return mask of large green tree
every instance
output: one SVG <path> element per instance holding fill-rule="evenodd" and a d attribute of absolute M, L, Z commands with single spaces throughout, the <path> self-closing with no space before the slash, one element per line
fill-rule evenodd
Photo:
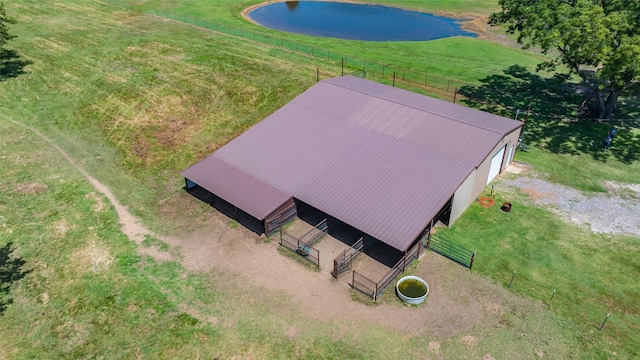
<path fill-rule="evenodd" d="M 4 3 L 0 2 L 0 51 L 6 42 L 16 37 L 14 35 L 10 34 L 8 24 L 15 24 L 15 20 L 7 16 Z"/>
<path fill-rule="evenodd" d="M 595 99 L 599 118 L 610 118 L 617 104 L 619 96 L 632 87 L 638 86 L 640 78 L 640 0 L 500 0 L 501 11 L 490 16 L 490 23 L 496 25 L 505 25 L 508 33 L 517 34 L 519 43 L 525 47 L 538 46 L 546 53 L 552 55 L 553 59 L 539 65 L 539 69 L 555 70 L 560 63 L 564 65 L 570 70 L 566 75 L 578 74 L 591 90 L 586 100 Z"/>

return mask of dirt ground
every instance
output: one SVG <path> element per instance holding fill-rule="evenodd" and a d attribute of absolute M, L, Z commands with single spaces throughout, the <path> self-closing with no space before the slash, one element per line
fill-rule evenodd
<path fill-rule="evenodd" d="M 440 338 L 463 335 L 477 325 L 497 324 L 501 316 L 518 303 L 524 301 L 497 284 L 436 254 L 428 252 L 423 256 L 413 274 L 421 277 L 428 282 L 430 289 L 427 301 L 418 307 L 402 305 L 400 301 L 391 301 L 374 306 L 352 299 L 351 291 L 347 282 L 349 275 L 337 282 L 331 275 L 327 260 L 332 259 L 341 249 L 339 244 L 333 245 L 325 239 L 321 240 L 318 247 L 324 246 L 334 250 L 326 251 L 320 272 L 313 271 L 278 252 L 278 240 L 265 241 L 264 236 L 258 236 L 242 226 L 232 226 L 229 218 L 211 207 L 205 224 L 200 224 L 198 233 L 187 233 L 177 237 L 161 237 L 146 228 L 122 205 L 108 188 L 90 175 L 62 149 L 35 129 L 22 125 L 31 130 L 63 155 L 69 163 L 85 176 L 95 189 L 112 203 L 118 214 L 122 230 L 130 239 L 138 244 L 140 252 L 162 261 L 174 259 L 172 252 L 162 252 L 155 246 L 141 246 L 146 235 L 152 235 L 171 245 L 178 252 L 177 256 L 188 271 L 204 273 L 215 270 L 233 273 L 237 276 L 264 288 L 287 293 L 292 300 L 303 306 L 309 316 L 325 320 L 370 321 L 413 335 L 431 334 Z M 185 193 L 179 201 L 195 203 L 199 200 Z M 294 228 L 292 232 L 302 231 Z"/>
<path fill-rule="evenodd" d="M 250 282 L 268 289 L 285 292 L 296 302 L 305 308 L 309 316 L 327 320 L 336 319 L 357 321 L 365 319 L 412 335 L 435 334 L 444 338 L 465 333 L 477 325 L 496 322 L 517 298 L 500 286 L 437 254 L 428 252 L 422 257 L 418 266 L 412 273 L 428 281 L 430 290 L 427 302 L 418 307 L 404 306 L 398 300 L 371 306 L 352 299 L 349 273 L 337 281 L 330 275 L 332 259 L 347 246 L 333 243 L 338 241 L 328 236 L 320 240 L 317 246 L 321 251 L 321 272 L 315 272 L 278 252 L 278 239 L 273 239 L 269 242 L 240 226 L 233 228 L 229 226 L 230 219 L 211 209 L 211 221 L 198 232 L 179 237 L 162 239 L 179 250 L 183 264 L 189 271 L 206 273 L 212 270 L 230 271 Z M 293 233 L 298 233 L 297 229 L 288 229 Z M 390 287 L 386 291 L 393 293 L 394 289 Z"/>

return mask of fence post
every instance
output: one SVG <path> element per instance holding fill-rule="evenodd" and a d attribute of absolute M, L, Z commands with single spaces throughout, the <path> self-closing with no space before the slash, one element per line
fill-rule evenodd
<path fill-rule="evenodd" d="M 516 271 L 513 271 L 512 277 L 509 285 L 509 288 L 511 288 L 514 278 L 516 274 Z"/>
<path fill-rule="evenodd" d="M 344 57 L 342 57 L 341 60 L 341 68 L 342 68 L 341 72 L 341 76 L 344 76 Z"/>
<path fill-rule="evenodd" d="M 610 313 L 608 313 L 605 318 L 599 329 L 599 331 L 601 331 L 605 325 L 610 315 Z"/>
<path fill-rule="evenodd" d="M 425 73 L 425 78 L 424 85 L 427 86 L 427 82 L 428 74 Z"/>
<path fill-rule="evenodd" d="M 393 77 L 392 86 L 395 87 L 396 72 L 394 71 L 393 73 Z"/>
<path fill-rule="evenodd" d="M 319 69 L 317 66 L 316 71 L 316 82 L 319 82 Z"/>
<path fill-rule="evenodd" d="M 352 284 L 351 282 L 352 287 L 356 288 L 355 287 L 355 271 L 352 271 Z"/>
<path fill-rule="evenodd" d="M 375 288 L 373 296 L 373 301 L 375 302 L 377 300 L 378 290 L 378 285 L 376 282 L 375 287 Z"/>
<path fill-rule="evenodd" d="M 455 104 L 456 103 L 457 91 L 457 86 L 454 91 L 453 103 Z"/>
<path fill-rule="evenodd" d="M 471 270 L 473 266 L 477 249 L 476 252 L 474 252 L 471 258 L 470 266 L 469 269 Z"/>

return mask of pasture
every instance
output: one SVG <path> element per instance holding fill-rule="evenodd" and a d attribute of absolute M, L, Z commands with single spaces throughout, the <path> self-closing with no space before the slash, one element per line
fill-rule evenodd
<path fill-rule="evenodd" d="M 0 358 L 142 358 L 357 359 L 422 358 L 426 359 L 635 358 L 640 355 L 640 314 L 636 303 L 640 290 L 634 278 L 639 268 L 640 237 L 598 234 L 559 219 L 551 209 L 532 205 L 525 194 L 498 189 L 496 201 L 511 201 L 515 207 L 507 221 L 501 212 L 487 212 L 475 203 L 453 227 L 441 231 L 442 235 L 479 252 L 472 272 L 430 254 L 415 265 L 415 271 L 432 275 L 436 295 L 421 308 L 404 307 L 389 290 L 378 304 L 363 302 L 345 286 L 331 281 L 327 270 L 316 273 L 277 252 L 277 244 L 247 231 L 185 193 L 179 171 L 214 151 L 315 83 L 318 70 L 322 78 L 341 74 L 339 65 L 274 47 L 89 0 L 59 1 L 13 0 L 6 4 L 8 13 L 18 21 L 9 29 L 19 37 L 10 42 L 0 77 L 0 246 L 11 243 L 17 256 L 25 261 L 24 277 L 11 286 L 12 303 L 0 315 Z M 510 102 L 504 109 L 474 103 L 489 110 L 505 111 L 531 103 L 542 84 L 557 89 L 544 75 L 532 72 L 541 55 L 502 45 L 509 40 L 490 28 L 487 38 L 442 40 L 407 44 L 370 44 L 278 34 L 314 46 L 428 72 L 468 83 L 480 98 L 486 85 L 509 86 L 526 101 L 494 93 L 491 103 Z M 611 152 L 601 152 L 598 142 L 611 124 L 568 122 L 530 114 L 527 125 L 528 152 L 519 152 L 515 159 L 531 163 L 538 177 L 587 192 L 606 192 L 603 181 L 640 184 L 640 127 L 632 118 L 638 113 L 632 99 L 626 99 L 615 122 L 622 128 Z M 257 1 L 153 1 L 137 1 L 138 5 L 166 9 L 254 31 L 269 32 L 242 20 L 240 10 Z M 486 15 L 497 8 L 497 1 L 431 1 L 391 0 L 377 2 L 445 13 Z M 124 207 L 154 234 L 137 243 L 122 230 L 117 210 L 78 168 L 108 188 Z M 432 328 L 413 318 L 419 310 L 433 323 Z M 507 288 L 512 271 L 519 272 L 513 287 Z M 598 329 L 607 313 L 612 314 L 602 332 Z M 559 291 L 551 304 L 546 304 L 554 287 Z M 74 162 L 70 163 L 52 144 L 63 150 Z"/>

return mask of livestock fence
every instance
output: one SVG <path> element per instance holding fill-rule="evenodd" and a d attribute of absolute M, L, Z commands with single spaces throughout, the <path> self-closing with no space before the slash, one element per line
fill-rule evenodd
<path fill-rule="evenodd" d="M 188 15 L 181 14 L 161 9 L 155 9 L 139 4 L 134 4 L 119 0 L 99 0 L 104 3 L 136 12 L 152 15 L 203 29 L 211 30 L 238 38 L 301 54 L 325 61 L 341 67 L 340 75 L 353 74 L 380 82 L 390 83 L 395 87 L 397 82 L 401 82 L 404 87 L 414 87 L 425 90 L 431 94 L 455 103 L 459 100 L 475 103 L 474 107 L 482 106 L 488 111 L 509 117 L 515 110 L 529 107 L 532 101 L 536 104 L 536 109 L 556 109 L 546 114 L 535 111 L 530 107 L 527 113 L 541 118 L 573 120 L 579 115 L 579 108 L 570 107 L 562 110 L 558 108 L 556 102 L 543 100 L 538 96 L 533 99 L 525 100 L 526 96 L 521 99 L 508 91 L 484 88 L 478 93 L 472 90 L 478 86 L 471 83 L 444 77 L 395 65 L 386 64 L 375 61 L 333 51 L 270 35 L 222 24 Z M 320 71 L 316 68 L 316 78 L 319 82 Z M 336 76 L 334 72 L 329 76 Z M 509 104 L 504 103 L 509 100 Z"/>
<path fill-rule="evenodd" d="M 105 3 L 140 13 L 148 14 L 225 34 L 275 47 L 332 62 L 341 66 L 342 75 L 356 71 L 361 72 L 363 77 L 369 77 L 374 76 L 386 79 L 395 85 L 396 80 L 410 84 L 437 90 L 437 92 L 454 98 L 454 103 L 458 87 L 471 84 L 460 81 L 402 67 L 378 62 L 354 56 L 339 53 L 315 46 L 307 45 L 302 43 L 222 24 L 188 15 L 180 14 L 165 10 L 150 8 L 140 4 L 134 4 L 119 0 L 100 0 Z"/>
<path fill-rule="evenodd" d="M 347 273 L 348 271 L 352 270 L 352 262 L 363 252 L 364 244 L 364 238 L 362 237 L 348 249 L 345 250 L 337 256 L 334 260 L 334 265 L 333 270 L 331 273 L 334 278 L 338 278 L 340 276 Z"/>
<path fill-rule="evenodd" d="M 383 292 L 395 279 L 399 274 L 403 272 L 412 261 L 420 257 L 424 252 L 425 247 L 423 241 L 418 241 L 390 270 L 390 271 L 377 282 L 370 279 L 354 270 L 352 272 L 352 281 L 351 286 L 355 289 L 376 301 Z"/>
<path fill-rule="evenodd" d="M 453 261 L 470 269 L 472 268 L 475 258 L 475 252 L 467 249 L 460 245 L 455 243 L 435 234 L 431 234 L 431 236 L 426 237 L 426 247 L 439 254 Z"/>
<path fill-rule="evenodd" d="M 324 219 L 306 233 L 299 238 L 287 233 L 282 227 L 280 230 L 280 245 L 287 247 L 305 259 L 313 263 L 318 267 L 320 267 L 320 251 L 316 249 L 312 246 L 323 237 L 328 231 L 327 219 Z"/>
<path fill-rule="evenodd" d="M 297 208 L 295 202 L 292 201 L 274 212 L 276 214 L 269 218 L 266 218 L 264 222 L 265 232 L 266 236 L 271 236 L 281 229 L 283 224 L 290 221 L 296 217 L 297 213 Z"/>

